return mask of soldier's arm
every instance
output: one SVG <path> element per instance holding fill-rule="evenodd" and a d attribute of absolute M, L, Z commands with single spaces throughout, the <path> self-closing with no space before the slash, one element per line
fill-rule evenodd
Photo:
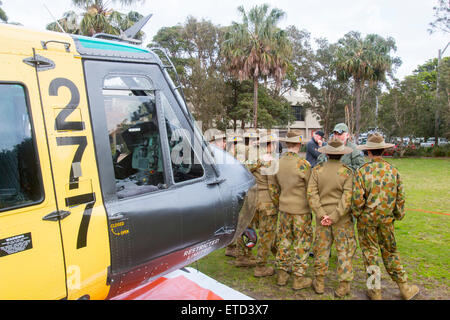
<path fill-rule="evenodd" d="M 321 218 L 326 215 L 326 211 L 322 208 L 320 200 L 318 185 L 317 176 L 317 171 L 312 169 L 312 173 L 309 180 L 307 191 L 307 198 L 311 209 L 315 212 L 316 215 L 319 219 L 323 219 Z"/>
<path fill-rule="evenodd" d="M 250 172 L 252 173 L 261 167 L 262 164 L 261 161 L 257 160 L 256 162 L 249 162 L 245 164 L 245 165 Z"/>
<path fill-rule="evenodd" d="M 397 173 L 397 194 L 396 201 L 393 213 L 396 220 L 402 220 L 405 215 L 405 195 L 403 182 L 401 178 L 399 173 Z"/>
<path fill-rule="evenodd" d="M 280 188 L 277 180 L 276 175 L 269 175 L 268 178 L 268 186 L 269 194 L 275 206 L 278 207 L 279 205 Z"/>
<path fill-rule="evenodd" d="M 359 217 L 365 204 L 364 192 L 362 176 L 361 175 L 361 171 L 357 170 L 353 178 L 352 204 L 351 207 L 352 213 L 355 218 Z"/>
<path fill-rule="evenodd" d="M 302 174 L 305 182 L 305 195 L 307 198 L 307 186 L 308 186 L 311 175 L 312 168 L 311 167 L 310 163 L 306 160 L 304 160 L 304 165 Z"/>
<path fill-rule="evenodd" d="M 353 174 L 350 172 L 344 183 L 342 196 L 335 211 L 330 215 L 329 216 L 333 223 L 337 223 L 341 218 L 350 213 L 351 209 L 352 198 L 353 188 Z"/>

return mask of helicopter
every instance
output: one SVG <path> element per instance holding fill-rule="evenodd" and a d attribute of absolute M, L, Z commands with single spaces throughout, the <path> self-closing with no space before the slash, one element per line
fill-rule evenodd
<path fill-rule="evenodd" d="M 255 204 L 255 180 L 242 164 L 224 151 L 211 147 L 205 140 L 188 108 L 173 64 L 164 50 L 139 47 L 133 37 L 146 22 L 142 21 L 119 36 L 104 35 L 90 37 L 47 31 L 39 31 L 0 23 L 0 184 L 0 299 L 109 299 L 175 270 L 182 268 L 216 250 L 224 247 L 241 235 L 253 217 Z M 227 160 L 218 163 L 218 156 Z"/>

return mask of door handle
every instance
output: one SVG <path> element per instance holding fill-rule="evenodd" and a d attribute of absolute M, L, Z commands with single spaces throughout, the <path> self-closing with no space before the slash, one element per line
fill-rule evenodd
<path fill-rule="evenodd" d="M 207 184 L 208 186 L 221 184 L 222 183 L 226 181 L 226 179 L 224 178 L 222 179 L 217 179 L 210 182 L 207 182 Z"/>
<path fill-rule="evenodd" d="M 57 210 L 43 217 L 42 219 L 46 221 L 56 221 L 61 220 L 65 218 L 72 213 L 69 211 L 67 211 Z"/>

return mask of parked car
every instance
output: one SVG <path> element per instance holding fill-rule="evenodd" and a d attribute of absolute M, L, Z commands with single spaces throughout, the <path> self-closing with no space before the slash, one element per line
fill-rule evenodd
<path fill-rule="evenodd" d="M 417 138 L 413 138 L 412 141 L 414 144 L 419 144 L 425 141 L 426 140 L 422 137 L 415 137 Z"/>
<path fill-rule="evenodd" d="M 421 147 L 434 147 L 435 143 L 435 139 L 436 138 L 432 137 L 427 140 L 427 141 L 420 144 Z M 446 144 L 450 143 L 444 138 L 438 138 L 438 146 L 448 145 Z"/>

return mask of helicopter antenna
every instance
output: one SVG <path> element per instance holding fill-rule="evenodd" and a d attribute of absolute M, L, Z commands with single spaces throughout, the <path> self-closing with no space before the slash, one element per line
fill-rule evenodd
<path fill-rule="evenodd" d="M 46 8 L 46 9 L 55 22 L 64 34 L 65 33 L 66 33 L 60 24 L 57 20 L 52 14 L 51 12 L 45 4 L 42 5 Z"/>
<path fill-rule="evenodd" d="M 119 36 L 103 33 L 98 33 L 93 35 L 92 37 L 95 38 L 99 38 L 115 40 L 122 41 L 134 44 L 141 44 L 143 40 L 138 40 L 133 38 L 144 26 L 152 16 L 154 14 L 150 14 L 145 17 L 144 17 L 134 24 L 129 28 L 123 32 L 121 31 Z"/>
<path fill-rule="evenodd" d="M 126 38 L 134 38 L 134 37 L 145 25 L 152 16 L 154 14 L 150 14 L 145 17 L 141 19 L 137 22 L 131 26 L 131 27 L 124 31 L 124 34 Z"/>

